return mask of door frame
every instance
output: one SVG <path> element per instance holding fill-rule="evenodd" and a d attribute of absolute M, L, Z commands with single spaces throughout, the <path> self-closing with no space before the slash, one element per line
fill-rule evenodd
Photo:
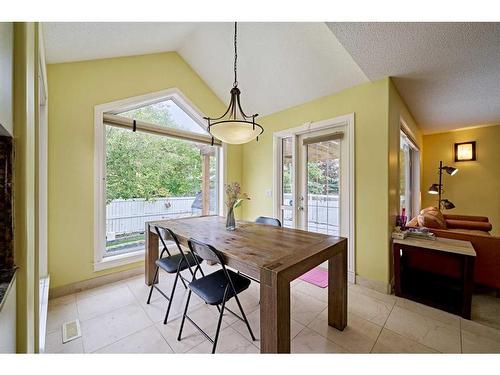
<path fill-rule="evenodd" d="M 279 131 L 273 133 L 273 213 L 274 217 L 280 217 L 281 203 L 281 139 L 292 137 L 292 163 L 293 167 L 292 186 L 292 194 L 293 198 L 292 210 L 296 210 L 296 178 L 299 166 L 297 164 L 298 151 L 297 138 L 300 135 L 315 131 L 327 129 L 334 129 L 340 127 L 345 127 L 347 132 L 348 140 L 347 144 L 349 159 L 348 165 L 349 183 L 349 208 L 348 233 L 349 238 L 348 245 L 348 281 L 355 284 L 355 237 L 356 233 L 355 228 L 355 125 L 355 113 L 348 114 L 324 120 L 311 122 L 307 122 L 299 126 Z M 295 215 L 293 215 L 293 224 L 295 227 L 296 222 Z"/>

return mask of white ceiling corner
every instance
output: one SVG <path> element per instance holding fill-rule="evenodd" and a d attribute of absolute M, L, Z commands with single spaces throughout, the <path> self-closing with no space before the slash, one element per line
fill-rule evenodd
<path fill-rule="evenodd" d="M 176 51 L 191 32 L 197 27 L 197 23 L 166 23 L 144 22 L 49 22 L 43 24 L 43 29 L 47 64 L 88 60 L 155 53 L 169 51 Z"/>
<path fill-rule="evenodd" d="M 482 124 L 500 123 L 500 23 L 327 23 L 331 30 L 371 80 L 392 76 L 395 84 L 424 133 L 444 131 Z"/>

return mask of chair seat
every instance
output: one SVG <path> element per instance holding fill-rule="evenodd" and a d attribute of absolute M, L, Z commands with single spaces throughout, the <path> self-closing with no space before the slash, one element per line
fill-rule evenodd
<path fill-rule="evenodd" d="M 156 265 L 168 273 L 176 273 L 179 266 L 179 262 L 182 262 L 180 266 L 180 271 L 186 270 L 189 266 L 195 267 L 197 264 L 193 254 L 188 252 L 186 255 L 187 263 L 183 258 L 182 254 L 179 253 L 168 257 L 164 257 L 156 261 Z M 200 264 L 203 260 L 199 257 L 197 257 Z"/>
<path fill-rule="evenodd" d="M 220 305 L 223 301 L 225 288 L 230 283 L 225 276 L 223 270 L 219 270 L 194 281 L 189 284 L 189 288 L 209 305 Z M 249 279 L 230 270 L 227 270 L 231 279 L 232 280 L 237 294 L 247 289 L 251 282 Z M 235 296 L 234 293 L 230 285 L 226 297 L 226 301 Z"/>

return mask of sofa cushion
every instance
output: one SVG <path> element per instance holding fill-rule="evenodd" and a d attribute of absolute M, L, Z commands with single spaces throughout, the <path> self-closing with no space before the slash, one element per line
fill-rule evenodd
<path fill-rule="evenodd" d="M 488 232 L 492 230 L 492 226 L 491 223 L 487 222 L 460 220 L 446 219 L 447 228 L 460 229 L 478 230 L 481 231 Z"/>
<path fill-rule="evenodd" d="M 484 222 L 489 222 L 489 221 L 488 217 L 481 216 L 463 215 L 462 215 L 443 214 L 444 217 L 447 221 L 448 219 L 455 220 L 463 220 L 467 221 Z"/>
<path fill-rule="evenodd" d="M 471 235 L 480 236 L 486 236 L 488 237 L 492 235 L 487 231 L 478 230 L 468 229 L 463 229 L 459 228 L 449 229 L 448 227 L 447 231 L 451 233 L 458 233 Z"/>
<path fill-rule="evenodd" d="M 423 209 L 417 217 L 418 224 L 423 227 L 439 229 L 446 229 L 447 227 L 446 222 L 441 212 L 435 207 L 428 207 L 430 208 Z"/>

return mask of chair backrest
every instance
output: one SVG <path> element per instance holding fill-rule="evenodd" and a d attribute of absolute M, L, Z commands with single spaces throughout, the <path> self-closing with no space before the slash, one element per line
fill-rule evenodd
<path fill-rule="evenodd" d="M 155 230 L 163 246 L 163 250 L 160 256 L 160 259 L 165 251 L 166 251 L 169 257 L 171 255 L 167 247 L 166 241 L 171 241 L 175 243 L 179 251 L 183 256 L 185 255 L 181 247 L 178 239 L 174 232 L 168 228 L 166 228 L 155 226 Z"/>
<path fill-rule="evenodd" d="M 208 244 L 201 242 L 191 238 L 188 242 L 189 247 L 192 253 L 199 256 L 201 259 L 219 263 L 223 266 L 223 261 L 221 256 L 219 252 L 212 246 Z"/>
<path fill-rule="evenodd" d="M 196 255 L 204 260 L 215 262 L 220 264 L 225 276 L 234 292 L 236 295 L 236 290 L 232 280 L 224 263 L 221 253 L 211 245 L 196 240 L 191 238 L 188 242 L 189 247 L 191 251 L 195 255 L 194 259 L 195 258 L 197 265 L 196 269 L 193 275 L 193 280 L 195 280 L 195 276 L 199 268 L 201 271 L 201 267 Z"/>
<path fill-rule="evenodd" d="M 255 221 L 257 223 L 265 224 L 274 226 L 278 226 L 281 227 L 281 223 L 279 219 L 270 217 L 263 216 L 259 216 Z"/>

